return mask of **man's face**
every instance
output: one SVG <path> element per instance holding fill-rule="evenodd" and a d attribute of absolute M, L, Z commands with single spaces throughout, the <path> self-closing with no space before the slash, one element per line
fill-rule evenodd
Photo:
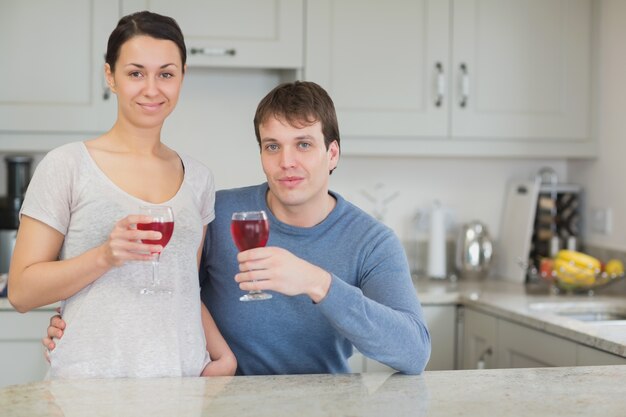
<path fill-rule="evenodd" d="M 322 124 L 318 121 L 313 124 L 296 127 L 290 125 L 281 118 L 270 117 L 263 123 L 259 127 L 261 142 L 261 161 L 270 189 L 268 203 L 274 214 L 278 215 L 277 211 L 296 213 L 313 211 L 318 207 L 322 208 L 326 207 L 328 196 L 328 186 L 330 171 L 337 166 L 339 155 L 339 148 L 336 140 L 326 149 L 322 132 Z"/>

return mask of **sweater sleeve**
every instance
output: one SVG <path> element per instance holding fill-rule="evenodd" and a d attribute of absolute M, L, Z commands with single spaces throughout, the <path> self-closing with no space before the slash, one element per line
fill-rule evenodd
<path fill-rule="evenodd" d="M 389 231 L 364 255 L 360 269 L 359 286 L 349 285 L 331 272 L 332 280 L 328 294 L 317 306 L 335 329 L 345 337 L 364 355 L 387 365 L 403 373 L 418 374 L 423 371 L 430 356 L 431 348 L 430 337 L 411 277 L 405 253 L 397 237 Z"/>

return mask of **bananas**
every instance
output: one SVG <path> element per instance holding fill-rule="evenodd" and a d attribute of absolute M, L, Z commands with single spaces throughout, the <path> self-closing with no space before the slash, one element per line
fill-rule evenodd
<path fill-rule="evenodd" d="M 569 250 L 560 250 L 554 261 L 554 270 L 556 275 L 560 282 L 572 286 L 592 286 L 596 281 L 596 275 L 600 272 L 601 264 L 599 260 L 591 256 L 580 252 Z"/>
<path fill-rule="evenodd" d="M 572 263 L 577 266 L 584 268 L 589 268 L 595 270 L 600 270 L 601 264 L 599 260 L 589 255 L 585 254 L 581 252 L 570 250 L 560 250 L 557 255 L 556 259 L 561 259 Z"/>
<path fill-rule="evenodd" d="M 559 258 L 557 258 L 554 264 L 556 277 L 562 282 L 571 285 L 576 285 L 589 286 L 594 284 L 596 275 L 595 270 L 589 268 L 577 266 L 569 261 Z"/>

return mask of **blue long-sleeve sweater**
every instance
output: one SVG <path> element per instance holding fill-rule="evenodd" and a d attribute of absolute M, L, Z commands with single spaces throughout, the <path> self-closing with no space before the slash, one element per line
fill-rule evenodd
<path fill-rule="evenodd" d="M 216 194 L 216 218 L 208 227 L 201 270 L 202 299 L 238 360 L 238 374 L 250 375 L 324 373 L 350 373 L 347 361 L 355 346 L 360 352 L 401 372 L 413 374 L 422 373 L 430 354 L 430 338 L 416 293 L 412 283 L 406 257 L 400 242 L 392 231 L 335 193 L 330 193 L 337 201 L 336 206 L 323 222 L 311 228 L 294 227 L 281 222 L 272 215 L 266 204 L 267 184 L 221 191 Z M 331 273 L 332 279 L 329 294 L 316 305 L 305 295 L 290 297 L 275 292 L 271 300 L 246 302 L 238 301 L 242 293 L 234 279 L 239 267 L 236 261 L 237 250 L 230 236 L 230 221 L 233 211 L 261 210 L 268 212 L 270 227 L 268 246 L 281 247 Z"/>

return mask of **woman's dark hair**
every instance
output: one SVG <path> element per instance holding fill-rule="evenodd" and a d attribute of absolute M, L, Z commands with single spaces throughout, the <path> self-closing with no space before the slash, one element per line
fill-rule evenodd
<path fill-rule="evenodd" d="M 261 145 L 259 126 L 272 117 L 281 118 L 294 127 L 311 125 L 319 121 L 321 124 L 326 150 L 334 140 L 340 146 L 340 136 L 335 108 L 332 100 L 326 91 L 316 83 L 308 81 L 296 81 L 294 82 L 284 83 L 276 87 L 265 96 L 258 105 L 254 120 L 255 133 L 259 146 Z"/>
<path fill-rule="evenodd" d="M 136 36 L 145 35 L 157 39 L 169 40 L 175 43 L 180 52 L 183 72 L 185 67 L 187 53 L 182 32 L 178 24 L 173 18 L 147 11 L 141 11 L 122 17 L 108 39 L 107 52 L 106 51 L 105 61 L 110 67 L 112 72 L 114 72 L 116 63 L 119 57 L 122 45 L 130 39 Z"/>

